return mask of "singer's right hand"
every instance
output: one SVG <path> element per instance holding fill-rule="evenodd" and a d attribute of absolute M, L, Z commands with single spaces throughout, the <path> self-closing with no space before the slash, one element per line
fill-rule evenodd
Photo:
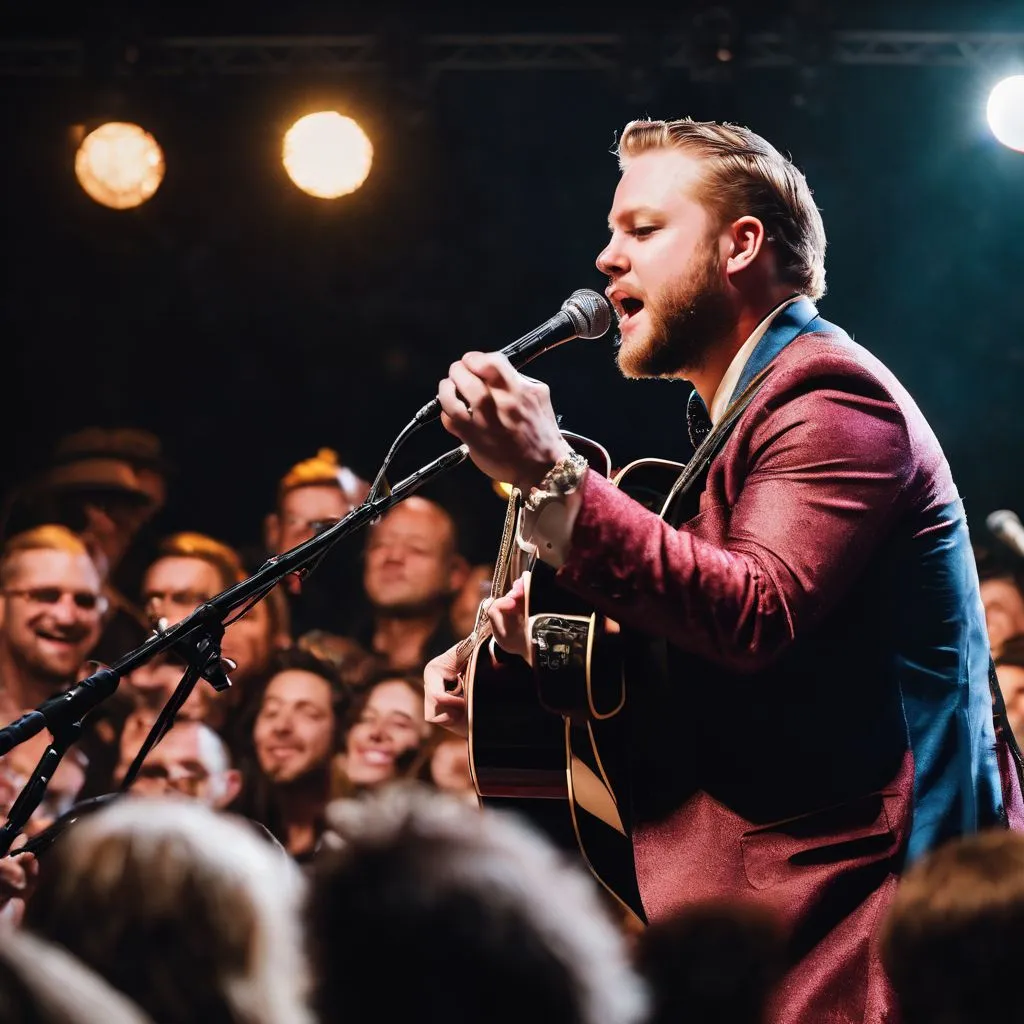
<path fill-rule="evenodd" d="M 460 644 L 456 644 L 430 661 L 424 669 L 424 714 L 427 722 L 439 725 L 462 737 L 468 737 L 468 723 L 466 701 L 457 652 Z"/>
<path fill-rule="evenodd" d="M 513 484 L 525 493 L 540 482 L 551 467 L 571 450 L 560 429 L 552 405 L 547 385 L 519 373 L 502 352 L 468 352 L 450 367 L 449 376 L 440 382 L 438 392 L 444 428 L 468 445 L 471 460 L 492 479 Z"/>

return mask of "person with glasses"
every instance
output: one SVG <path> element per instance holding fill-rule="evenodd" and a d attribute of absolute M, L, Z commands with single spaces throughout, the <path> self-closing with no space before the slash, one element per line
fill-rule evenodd
<path fill-rule="evenodd" d="M 228 691 L 216 692 L 204 683 L 197 687 L 203 706 L 202 719 L 233 744 L 252 725 L 247 712 L 269 670 L 274 651 L 291 645 L 291 632 L 285 603 L 281 593 L 273 592 L 246 610 L 236 609 L 229 617 L 221 643 L 221 651 L 232 686 Z M 156 555 L 143 574 L 140 599 L 154 627 L 162 622 L 165 627 L 172 626 L 184 619 L 198 607 L 246 578 L 244 565 L 236 549 L 217 539 L 199 532 L 185 531 L 166 536 L 157 544 Z M 137 685 L 146 673 L 134 672 L 129 685 L 140 696 Z"/>
<path fill-rule="evenodd" d="M 102 594 L 102 579 L 83 541 L 68 528 L 51 523 L 19 533 L 8 540 L 0 557 L 0 712 L 12 718 L 71 686 L 77 680 L 99 636 L 106 599 Z"/>
<path fill-rule="evenodd" d="M 173 727 L 148 754 L 130 788 L 132 795 L 143 797 L 179 796 L 196 800 L 215 809 L 225 809 L 235 798 L 241 789 L 242 779 L 240 771 L 232 767 L 231 757 L 226 744 L 216 732 L 198 720 L 183 720 L 175 723 Z M 115 776 L 116 785 L 121 785 L 145 735 L 145 731 L 126 729 L 121 741 L 121 758 Z"/>
<path fill-rule="evenodd" d="M 69 688 L 90 672 L 88 659 L 100 635 L 105 604 L 101 576 L 82 539 L 65 526 L 45 524 L 11 536 L 0 554 L 0 726 Z M 66 754 L 52 778 L 27 832 L 41 827 L 72 803 L 83 784 L 90 750 L 99 742 L 87 717 L 86 732 L 81 741 Z M 13 749 L 0 760 L 0 769 L 16 794 L 29 779 L 50 738 L 47 733 L 41 733 Z"/>
<path fill-rule="evenodd" d="M 337 452 L 329 448 L 319 448 L 314 456 L 295 463 L 277 480 L 274 510 L 264 517 L 262 546 L 243 555 L 253 571 L 270 556 L 283 553 L 310 539 L 340 520 L 366 499 L 370 485 L 340 460 Z M 298 637 L 315 630 L 337 635 L 342 632 L 362 596 L 359 584 L 361 538 L 356 534 L 333 543 L 328 554 L 301 580 L 294 574 L 287 577 L 281 589 L 287 603 L 294 636 Z"/>

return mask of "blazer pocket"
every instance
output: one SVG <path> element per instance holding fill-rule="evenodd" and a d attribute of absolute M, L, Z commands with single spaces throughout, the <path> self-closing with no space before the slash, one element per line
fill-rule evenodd
<path fill-rule="evenodd" d="M 867 863 L 889 854 L 894 846 L 896 837 L 887 808 L 887 794 L 878 792 L 855 800 L 749 830 L 740 837 L 745 873 L 750 884 L 757 889 L 764 889 L 820 868 Z"/>

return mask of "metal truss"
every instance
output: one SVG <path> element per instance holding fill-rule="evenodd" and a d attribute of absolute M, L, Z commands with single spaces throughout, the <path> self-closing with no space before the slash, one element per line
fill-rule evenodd
<path fill-rule="evenodd" d="M 114 63 L 116 73 L 179 77 L 192 75 L 279 76 L 298 73 L 317 74 L 386 72 L 394 65 L 387 39 L 373 35 L 338 36 L 169 38 L 137 44 L 126 43 Z M 1024 66 L 1024 33 L 861 31 L 835 33 L 803 41 L 781 33 L 757 33 L 737 38 L 736 60 L 750 67 L 782 67 L 824 62 L 846 65 L 937 66 Z M 507 71 L 615 71 L 630 63 L 631 40 L 618 34 L 453 34 L 424 36 L 407 41 L 402 53 L 429 77 L 456 72 Z M 0 77 L 39 78 L 80 77 L 95 61 L 81 41 L 0 41 Z M 665 41 L 658 64 L 666 68 L 692 69 L 707 63 L 690 37 L 681 36 Z"/>

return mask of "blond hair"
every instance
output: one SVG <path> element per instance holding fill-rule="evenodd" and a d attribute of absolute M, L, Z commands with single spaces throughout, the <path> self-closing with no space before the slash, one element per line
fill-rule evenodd
<path fill-rule="evenodd" d="M 45 941 L 20 928 L 9 928 L 0 937 L 0 1020 L 32 1020 L 40 1024 L 94 1024 L 97 1020 L 109 1024 L 149 1024 L 150 1019 L 125 996 L 62 948 Z"/>
<path fill-rule="evenodd" d="M 305 886 L 299 868 L 279 846 L 262 837 L 249 823 L 191 800 L 125 797 L 75 824 L 51 849 L 27 908 L 23 927 L 63 946 L 164 1024 L 201 1020 L 213 1024 L 306 1024 L 309 1018 L 304 999 L 307 980 L 299 916 Z"/>
<path fill-rule="evenodd" d="M 351 503 L 356 504 L 365 499 L 369 490 L 369 484 L 360 478 L 348 467 L 340 464 L 338 454 L 332 449 L 324 447 L 318 449 L 315 456 L 301 461 L 292 466 L 278 483 L 278 503 L 280 504 L 285 495 L 298 488 L 309 486 L 337 486 Z"/>
<path fill-rule="evenodd" d="M 247 576 L 240 555 L 230 546 L 205 534 L 185 531 L 173 534 L 163 539 L 157 549 L 155 560 L 168 557 L 182 557 L 199 559 L 214 567 L 220 575 L 225 589 L 244 580 Z"/>
<path fill-rule="evenodd" d="M 91 557 L 87 546 L 81 537 L 66 526 L 53 523 L 47 523 L 25 530 L 9 538 L 4 545 L 0 557 L 0 586 L 8 583 L 12 574 L 10 566 L 15 555 L 28 551 L 47 550 L 59 551 L 75 556 Z"/>
<path fill-rule="evenodd" d="M 814 300 L 825 293 L 825 263 L 826 237 L 821 217 L 803 173 L 766 140 L 743 126 L 685 118 L 676 120 L 634 120 L 625 125 L 616 149 L 621 168 L 632 158 L 649 150 L 678 148 L 701 160 L 704 172 L 693 197 L 724 222 L 748 215 L 760 219 L 777 255 L 780 278 Z"/>

